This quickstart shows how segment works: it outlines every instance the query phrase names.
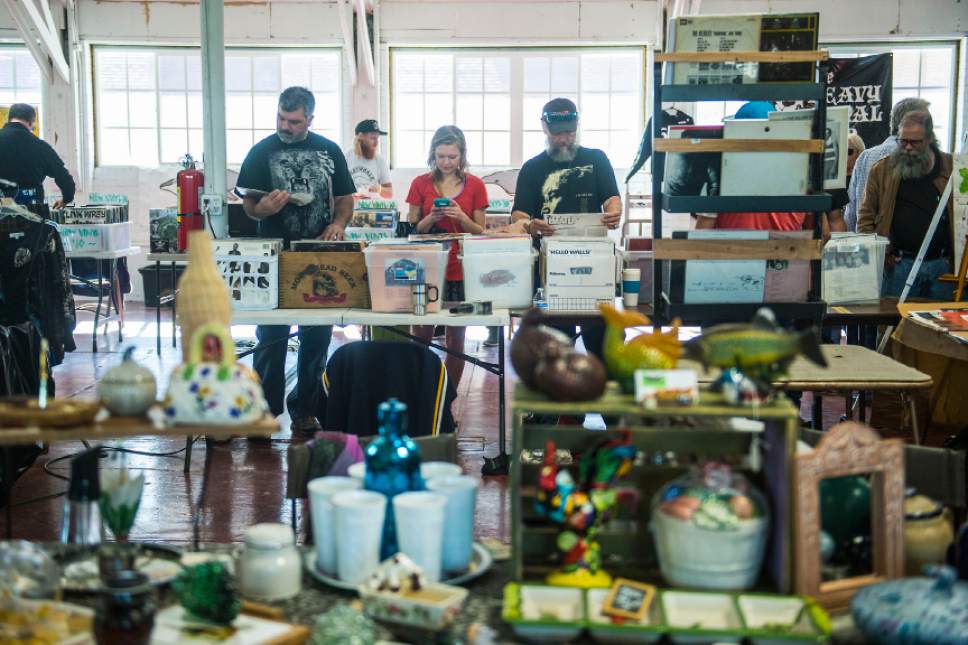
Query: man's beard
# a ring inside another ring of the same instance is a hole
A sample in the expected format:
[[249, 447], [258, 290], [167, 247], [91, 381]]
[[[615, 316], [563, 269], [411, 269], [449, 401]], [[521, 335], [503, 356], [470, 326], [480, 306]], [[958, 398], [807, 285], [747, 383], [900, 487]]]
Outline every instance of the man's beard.
[[368, 143], [360, 141], [360, 151], [362, 157], [369, 160], [375, 157], [377, 148], [374, 146], [371, 147]]
[[917, 179], [926, 175], [931, 171], [933, 164], [930, 150], [926, 149], [920, 152], [916, 151], [908, 152], [899, 147], [892, 151], [890, 156], [894, 174], [899, 180]]
[[305, 140], [308, 136], [308, 130], [304, 131], [301, 136], [297, 136], [287, 131], [277, 130], [277, 135], [282, 142], [286, 144], [290, 144]]
[[551, 159], [556, 162], [570, 162], [574, 160], [577, 154], [580, 145], [577, 138], [573, 143], [560, 147], [552, 145], [550, 138], [546, 138], [546, 152]]

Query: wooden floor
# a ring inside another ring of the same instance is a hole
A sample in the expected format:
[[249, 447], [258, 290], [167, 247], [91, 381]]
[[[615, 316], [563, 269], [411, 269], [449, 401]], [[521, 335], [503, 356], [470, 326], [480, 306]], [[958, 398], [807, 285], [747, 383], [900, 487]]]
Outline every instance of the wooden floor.
[[[290, 522], [290, 506], [285, 500], [286, 450], [291, 439], [288, 416], [279, 418], [283, 429], [268, 442], [250, 442], [241, 438], [212, 447], [212, 465], [207, 501], [201, 520], [201, 540], [215, 542], [240, 542], [246, 527], [259, 522]], [[152, 454], [128, 456], [130, 466], [145, 469], [146, 486], [132, 538], [141, 541], [189, 542], [192, 537], [192, 502], [199, 494], [206, 447], [203, 441], [195, 445], [190, 473], [183, 473], [184, 440], [144, 438], [125, 441], [124, 447]], [[78, 349], [53, 371], [58, 396], [95, 398], [97, 380], [120, 359], [120, 351], [134, 344], [136, 359], [159, 376], [159, 389], [166, 387], [168, 373], [180, 360], [180, 349], [172, 349], [170, 323], [163, 321], [162, 330], [165, 340], [160, 355], [155, 351], [155, 312], [136, 303], [128, 306], [124, 342], [118, 343], [116, 324], [107, 336], [99, 335], [99, 353], [91, 353], [92, 315], [80, 313], [76, 338]], [[70, 460], [53, 461], [84, 449], [79, 441], [56, 442], [16, 484], [13, 497], [14, 537], [35, 540], [57, 540], [62, 516], [67, 482], [53, 475], [67, 476]], [[497, 454], [497, 377], [467, 364], [453, 413], [459, 422], [459, 459], [466, 473], [480, 477], [483, 456]], [[482, 478], [476, 517], [477, 536], [509, 540], [509, 501], [507, 477]], [[467, 335], [467, 352], [496, 362], [497, 348], [484, 348], [485, 328], [471, 328]], [[824, 401], [825, 426], [836, 421], [843, 412], [843, 401], [829, 398]], [[335, 329], [331, 350], [359, 337], [356, 328]], [[236, 339], [254, 338], [254, 327], [237, 326], [232, 329]], [[809, 416], [810, 394], [803, 399], [803, 417]], [[507, 378], [508, 391], [513, 387], [514, 377]], [[293, 367], [296, 354], [290, 353]], [[45, 472], [45, 463], [52, 474]]]

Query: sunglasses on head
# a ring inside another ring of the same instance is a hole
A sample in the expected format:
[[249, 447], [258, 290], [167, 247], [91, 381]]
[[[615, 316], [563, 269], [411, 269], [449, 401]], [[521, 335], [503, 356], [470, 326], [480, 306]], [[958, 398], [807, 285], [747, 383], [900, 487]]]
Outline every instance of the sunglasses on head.
[[543, 112], [543, 119], [548, 123], [555, 123], [559, 122], [572, 121], [578, 119], [578, 111], [570, 111], [548, 112]]

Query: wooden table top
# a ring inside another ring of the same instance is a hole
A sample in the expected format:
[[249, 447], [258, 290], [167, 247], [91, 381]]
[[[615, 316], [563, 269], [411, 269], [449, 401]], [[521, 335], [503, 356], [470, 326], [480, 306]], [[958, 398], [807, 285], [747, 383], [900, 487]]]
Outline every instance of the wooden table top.
[[[786, 390], [815, 391], [890, 391], [930, 389], [933, 381], [930, 376], [865, 347], [856, 345], [838, 345], [830, 344], [820, 347], [829, 365], [823, 369], [799, 355], [793, 362], [787, 376], [776, 381], [775, 385]], [[719, 375], [719, 369], [705, 370], [701, 365], [689, 360], [680, 360], [677, 367], [698, 370], [700, 384], [714, 381]]]
[[203, 435], [210, 438], [227, 438], [235, 436], [268, 436], [279, 430], [279, 422], [268, 412], [263, 418], [252, 424], [225, 426], [176, 425], [170, 426], [158, 423], [147, 417], [111, 417], [88, 424], [61, 428], [39, 427], [13, 427], [0, 429], [0, 445], [19, 445], [37, 442], [49, 442], [69, 440], [84, 440], [95, 442], [134, 436], [186, 436]]

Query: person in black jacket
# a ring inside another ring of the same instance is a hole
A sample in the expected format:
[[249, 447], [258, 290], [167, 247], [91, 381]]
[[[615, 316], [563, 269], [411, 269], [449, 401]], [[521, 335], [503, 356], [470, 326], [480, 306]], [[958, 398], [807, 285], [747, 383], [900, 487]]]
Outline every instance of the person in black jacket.
[[75, 182], [59, 156], [49, 144], [35, 136], [32, 131], [36, 120], [36, 110], [28, 104], [16, 103], [9, 109], [7, 122], [0, 131], [0, 178], [15, 182], [22, 189], [36, 189], [37, 203], [44, 203], [43, 183], [46, 177], [52, 177], [61, 192], [61, 198], [54, 203], [54, 209], [73, 202], [75, 191]]

